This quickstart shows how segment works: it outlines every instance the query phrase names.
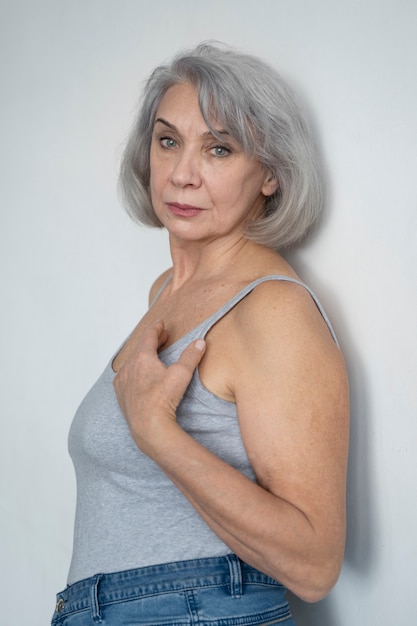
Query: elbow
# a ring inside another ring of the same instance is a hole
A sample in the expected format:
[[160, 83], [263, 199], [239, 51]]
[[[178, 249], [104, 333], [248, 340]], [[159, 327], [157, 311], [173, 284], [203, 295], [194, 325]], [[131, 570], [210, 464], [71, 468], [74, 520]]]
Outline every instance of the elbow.
[[310, 603], [315, 603], [324, 599], [330, 592], [337, 582], [340, 574], [344, 556], [345, 538], [345, 526], [343, 525], [339, 532], [332, 534], [328, 532], [325, 538], [322, 535], [322, 541], [310, 542], [310, 550], [305, 552], [298, 562], [292, 573], [292, 580], [288, 581], [287, 588], [295, 595], [305, 602]]
[[336, 582], [338, 577], [331, 580], [313, 581], [309, 584], [308, 582], [304, 584], [298, 588], [293, 588], [291, 591], [298, 597], [302, 600], [307, 603], [315, 603], [320, 601], [324, 599], [332, 589]]
[[287, 586], [291, 592], [305, 602], [310, 603], [316, 603], [325, 598], [337, 582], [340, 573], [342, 561], [341, 559], [331, 559], [331, 560], [314, 565], [305, 566], [303, 573], [296, 582], [291, 581]]

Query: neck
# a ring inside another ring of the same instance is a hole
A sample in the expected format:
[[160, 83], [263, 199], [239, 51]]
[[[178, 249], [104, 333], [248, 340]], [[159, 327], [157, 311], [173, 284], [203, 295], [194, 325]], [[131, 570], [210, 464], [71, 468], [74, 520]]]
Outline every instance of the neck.
[[186, 242], [170, 237], [170, 248], [173, 265], [173, 274], [171, 284], [172, 289], [177, 289], [187, 282], [219, 278], [228, 273], [232, 267], [236, 271], [253, 248], [259, 246], [243, 237], [236, 239], [218, 240], [203, 242]]

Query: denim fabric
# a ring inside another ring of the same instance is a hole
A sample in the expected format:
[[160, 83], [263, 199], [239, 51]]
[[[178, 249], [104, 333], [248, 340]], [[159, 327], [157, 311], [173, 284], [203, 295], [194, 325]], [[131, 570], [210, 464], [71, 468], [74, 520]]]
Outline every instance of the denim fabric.
[[151, 626], [271, 626], [278, 624], [285, 626], [295, 626], [286, 598], [284, 586], [239, 560], [234, 554], [226, 556], [169, 563], [109, 574], [100, 574], [73, 584], [57, 595], [57, 602], [52, 621], [52, 626]]

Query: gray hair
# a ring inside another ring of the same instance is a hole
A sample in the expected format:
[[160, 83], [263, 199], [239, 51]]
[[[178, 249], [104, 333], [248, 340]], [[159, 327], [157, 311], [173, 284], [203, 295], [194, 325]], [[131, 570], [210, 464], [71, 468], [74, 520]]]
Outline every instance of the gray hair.
[[275, 249], [287, 247], [303, 238], [320, 214], [322, 207], [322, 186], [315, 146], [305, 117], [290, 88], [273, 68], [254, 56], [240, 53], [218, 45], [202, 44], [192, 50], [181, 53], [168, 64], [157, 67], [147, 81], [140, 111], [127, 143], [121, 165], [120, 185], [126, 209], [132, 218], [147, 225], [162, 227], [153, 209], [149, 193], [150, 167], [150, 150], [155, 114], [163, 96], [170, 87], [179, 83], [189, 83], [197, 90], [201, 112], [207, 126], [215, 138], [221, 139], [212, 124], [220, 124], [242, 147], [246, 154], [257, 159], [279, 182], [277, 191], [265, 201], [264, 216], [247, 224], [246, 233], [248, 239]]

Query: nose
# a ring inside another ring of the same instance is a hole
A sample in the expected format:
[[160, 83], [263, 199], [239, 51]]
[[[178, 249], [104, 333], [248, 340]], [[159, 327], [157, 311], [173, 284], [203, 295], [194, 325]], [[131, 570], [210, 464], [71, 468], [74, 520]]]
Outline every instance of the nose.
[[170, 179], [173, 184], [178, 187], [184, 187], [188, 186], [199, 187], [201, 184], [201, 177], [197, 154], [190, 150], [183, 150], [178, 154], [171, 173]]

